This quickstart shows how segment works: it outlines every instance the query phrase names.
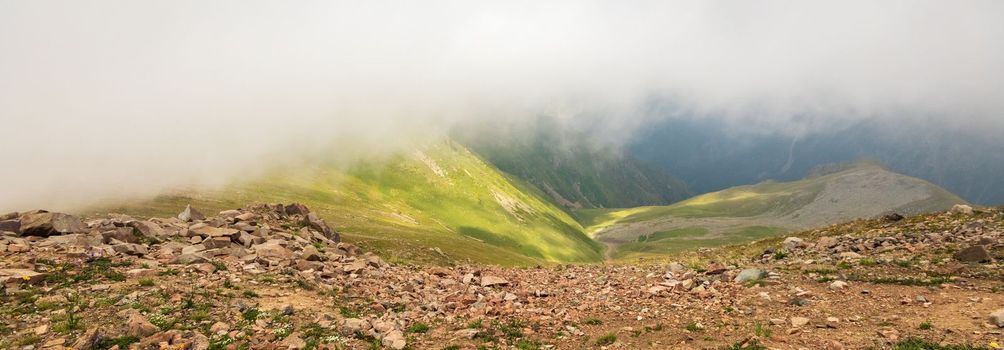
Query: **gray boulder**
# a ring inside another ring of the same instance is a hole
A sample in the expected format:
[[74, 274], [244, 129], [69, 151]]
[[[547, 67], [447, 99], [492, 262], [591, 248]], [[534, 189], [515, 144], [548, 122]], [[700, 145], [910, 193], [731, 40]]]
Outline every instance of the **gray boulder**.
[[41, 210], [25, 213], [20, 216], [20, 236], [41, 236], [45, 237], [64, 234], [84, 232], [87, 228], [80, 219], [74, 216], [68, 214], [49, 212]]
[[304, 224], [309, 227], [321, 232], [325, 237], [332, 240], [336, 242], [340, 242], [340, 234], [332, 229], [318, 216], [314, 213], [308, 213], [304, 219]]
[[989, 318], [989, 322], [994, 325], [1000, 328], [1004, 328], [1004, 309], [999, 309], [990, 314]]
[[19, 220], [4, 220], [0, 222], [0, 232], [4, 231], [9, 232], [19, 233], [21, 226]]
[[768, 274], [761, 269], [751, 268], [749, 269], [744, 269], [735, 277], [734, 281], [739, 282], [743, 282], [756, 281], [764, 278]]
[[194, 208], [189, 204], [182, 212], [178, 214], [177, 218], [185, 222], [198, 221], [205, 220], [205, 216], [200, 212]]
[[977, 263], [982, 263], [991, 261], [991, 256], [984, 246], [976, 245], [977, 246], [972, 246], [959, 251], [952, 256], [957, 260], [962, 262]]

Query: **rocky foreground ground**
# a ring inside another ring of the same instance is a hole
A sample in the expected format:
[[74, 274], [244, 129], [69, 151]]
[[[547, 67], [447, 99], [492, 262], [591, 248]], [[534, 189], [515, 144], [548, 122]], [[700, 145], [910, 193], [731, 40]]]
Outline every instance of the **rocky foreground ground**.
[[996, 349], [1004, 322], [1004, 273], [1001, 269], [1004, 211], [956, 207], [952, 212], [908, 218], [895, 216], [832, 226], [786, 238], [688, 254], [675, 263], [640, 262], [636, 264], [566, 265], [526, 268], [479, 266], [423, 267], [391, 264], [338, 240], [338, 234], [303, 205], [255, 205], [206, 217], [190, 206], [175, 218], [140, 219], [117, 215], [83, 221], [70, 215], [40, 211], [0, 215], [0, 347], [15, 349], [516, 349]]

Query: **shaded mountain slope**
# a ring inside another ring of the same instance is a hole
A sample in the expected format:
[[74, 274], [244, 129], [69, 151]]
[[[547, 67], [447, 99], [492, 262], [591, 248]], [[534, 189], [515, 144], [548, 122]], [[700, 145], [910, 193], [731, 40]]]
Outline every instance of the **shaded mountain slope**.
[[665, 171], [622, 153], [618, 149], [594, 143], [589, 133], [575, 133], [553, 119], [541, 118], [534, 126], [499, 125], [472, 127], [458, 131], [456, 136], [465, 144], [498, 168], [537, 187], [549, 195], [555, 203], [567, 208], [604, 208], [670, 204], [689, 197], [690, 192], [684, 183]]

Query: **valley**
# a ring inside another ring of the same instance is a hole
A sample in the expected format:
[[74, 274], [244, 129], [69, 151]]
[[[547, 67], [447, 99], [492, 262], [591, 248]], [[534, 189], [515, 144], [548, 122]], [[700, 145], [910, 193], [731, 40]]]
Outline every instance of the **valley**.
[[[765, 182], [704, 194], [668, 205], [610, 209], [581, 206], [602, 197], [580, 197], [579, 176], [566, 175], [570, 171], [582, 174], [596, 173], [596, 166], [611, 171], [624, 169], [624, 163], [609, 160], [566, 164], [550, 176], [572, 180], [558, 189], [540, 181], [538, 175], [514, 175], [504, 172], [459, 142], [446, 140], [382, 159], [346, 165], [319, 160], [269, 171], [264, 176], [245, 179], [219, 189], [181, 189], [146, 200], [108, 204], [87, 209], [85, 213], [119, 213], [142, 216], [164, 216], [187, 204], [216, 211], [252, 202], [300, 202], [309, 205], [341, 232], [346, 240], [394, 261], [433, 264], [479, 263], [520, 265], [668, 257], [689, 250], [741, 243], [858, 218], [868, 218], [891, 212], [914, 214], [944, 210], [965, 201], [926, 181], [896, 174], [875, 163], [863, 162], [830, 166], [805, 179], [791, 182]], [[639, 191], [637, 184], [615, 178], [593, 178], [609, 193]], [[530, 169], [537, 169], [542, 161], [516, 161]], [[566, 197], [581, 200], [570, 207]]]

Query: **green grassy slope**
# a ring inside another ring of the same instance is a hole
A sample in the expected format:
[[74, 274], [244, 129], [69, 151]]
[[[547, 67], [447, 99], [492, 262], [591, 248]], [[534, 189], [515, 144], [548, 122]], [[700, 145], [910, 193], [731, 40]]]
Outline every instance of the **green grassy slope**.
[[628, 243], [618, 246], [616, 250], [611, 253], [610, 258], [624, 260], [666, 255], [684, 252], [704, 248], [723, 246], [753, 241], [787, 232], [786, 230], [774, 227], [756, 226], [748, 226], [735, 231], [718, 234], [712, 234], [706, 228], [695, 227], [656, 232], [649, 235], [640, 236], [637, 242]]
[[[877, 165], [868, 163], [859, 163], [849, 167], [843, 167], [837, 171], [815, 175], [802, 180], [787, 182], [766, 182], [754, 185], [740, 186], [701, 195], [666, 206], [650, 206], [616, 209], [584, 209], [575, 211], [575, 215], [588, 232], [595, 232], [618, 223], [634, 223], [669, 217], [689, 218], [752, 217], [765, 215], [780, 216], [791, 214], [815, 201], [828, 184], [847, 176], [864, 171], [880, 171], [889, 173]], [[928, 196], [906, 204], [882, 209], [886, 211], [897, 211], [905, 213], [919, 213], [945, 209], [956, 203], [966, 203], [961, 198], [937, 186], [919, 179], [900, 176], [907, 181], [912, 181], [930, 192]], [[890, 197], [897, 193], [888, 193]]]
[[893, 173], [874, 163], [859, 163], [824, 169], [803, 180], [788, 182], [767, 182], [754, 185], [741, 186], [702, 195], [667, 206], [651, 206], [621, 209], [582, 209], [574, 212], [590, 236], [617, 248], [608, 255], [613, 258], [630, 258], [655, 254], [673, 253], [689, 249], [738, 243], [794, 230], [816, 227], [857, 218], [870, 217], [891, 211], [907, 214], [915, 214], [948, 209], [956, 203], [966, 203], [957, 196], [926, 181]]
[[[242, 206], [250, 202], [303, 202], [343, 233], [344, 239], [375, 251], [390, 260], [438, 263], [465, 261], [514, 265], [537, 264], [543, 262], [585, 262], [601, 260], [602, 246], [584, 235], [581, 227], [570, 215], [554, 205], [529, 186], [500, 172], [461, 145], [451, 141], [445, 141], [409, 154], [399, 155], [382, 162], [364, 162], [348, 167], [323, 162], [274, 170], [259, 178], [208, 191], [180, 191], [143, 202], [103, 207], [94, 211], [111, 211], [143, 216], [174, 215], [189, 203], [208, 212]], [[435, 252], [435, 247], [446, 255]]]

